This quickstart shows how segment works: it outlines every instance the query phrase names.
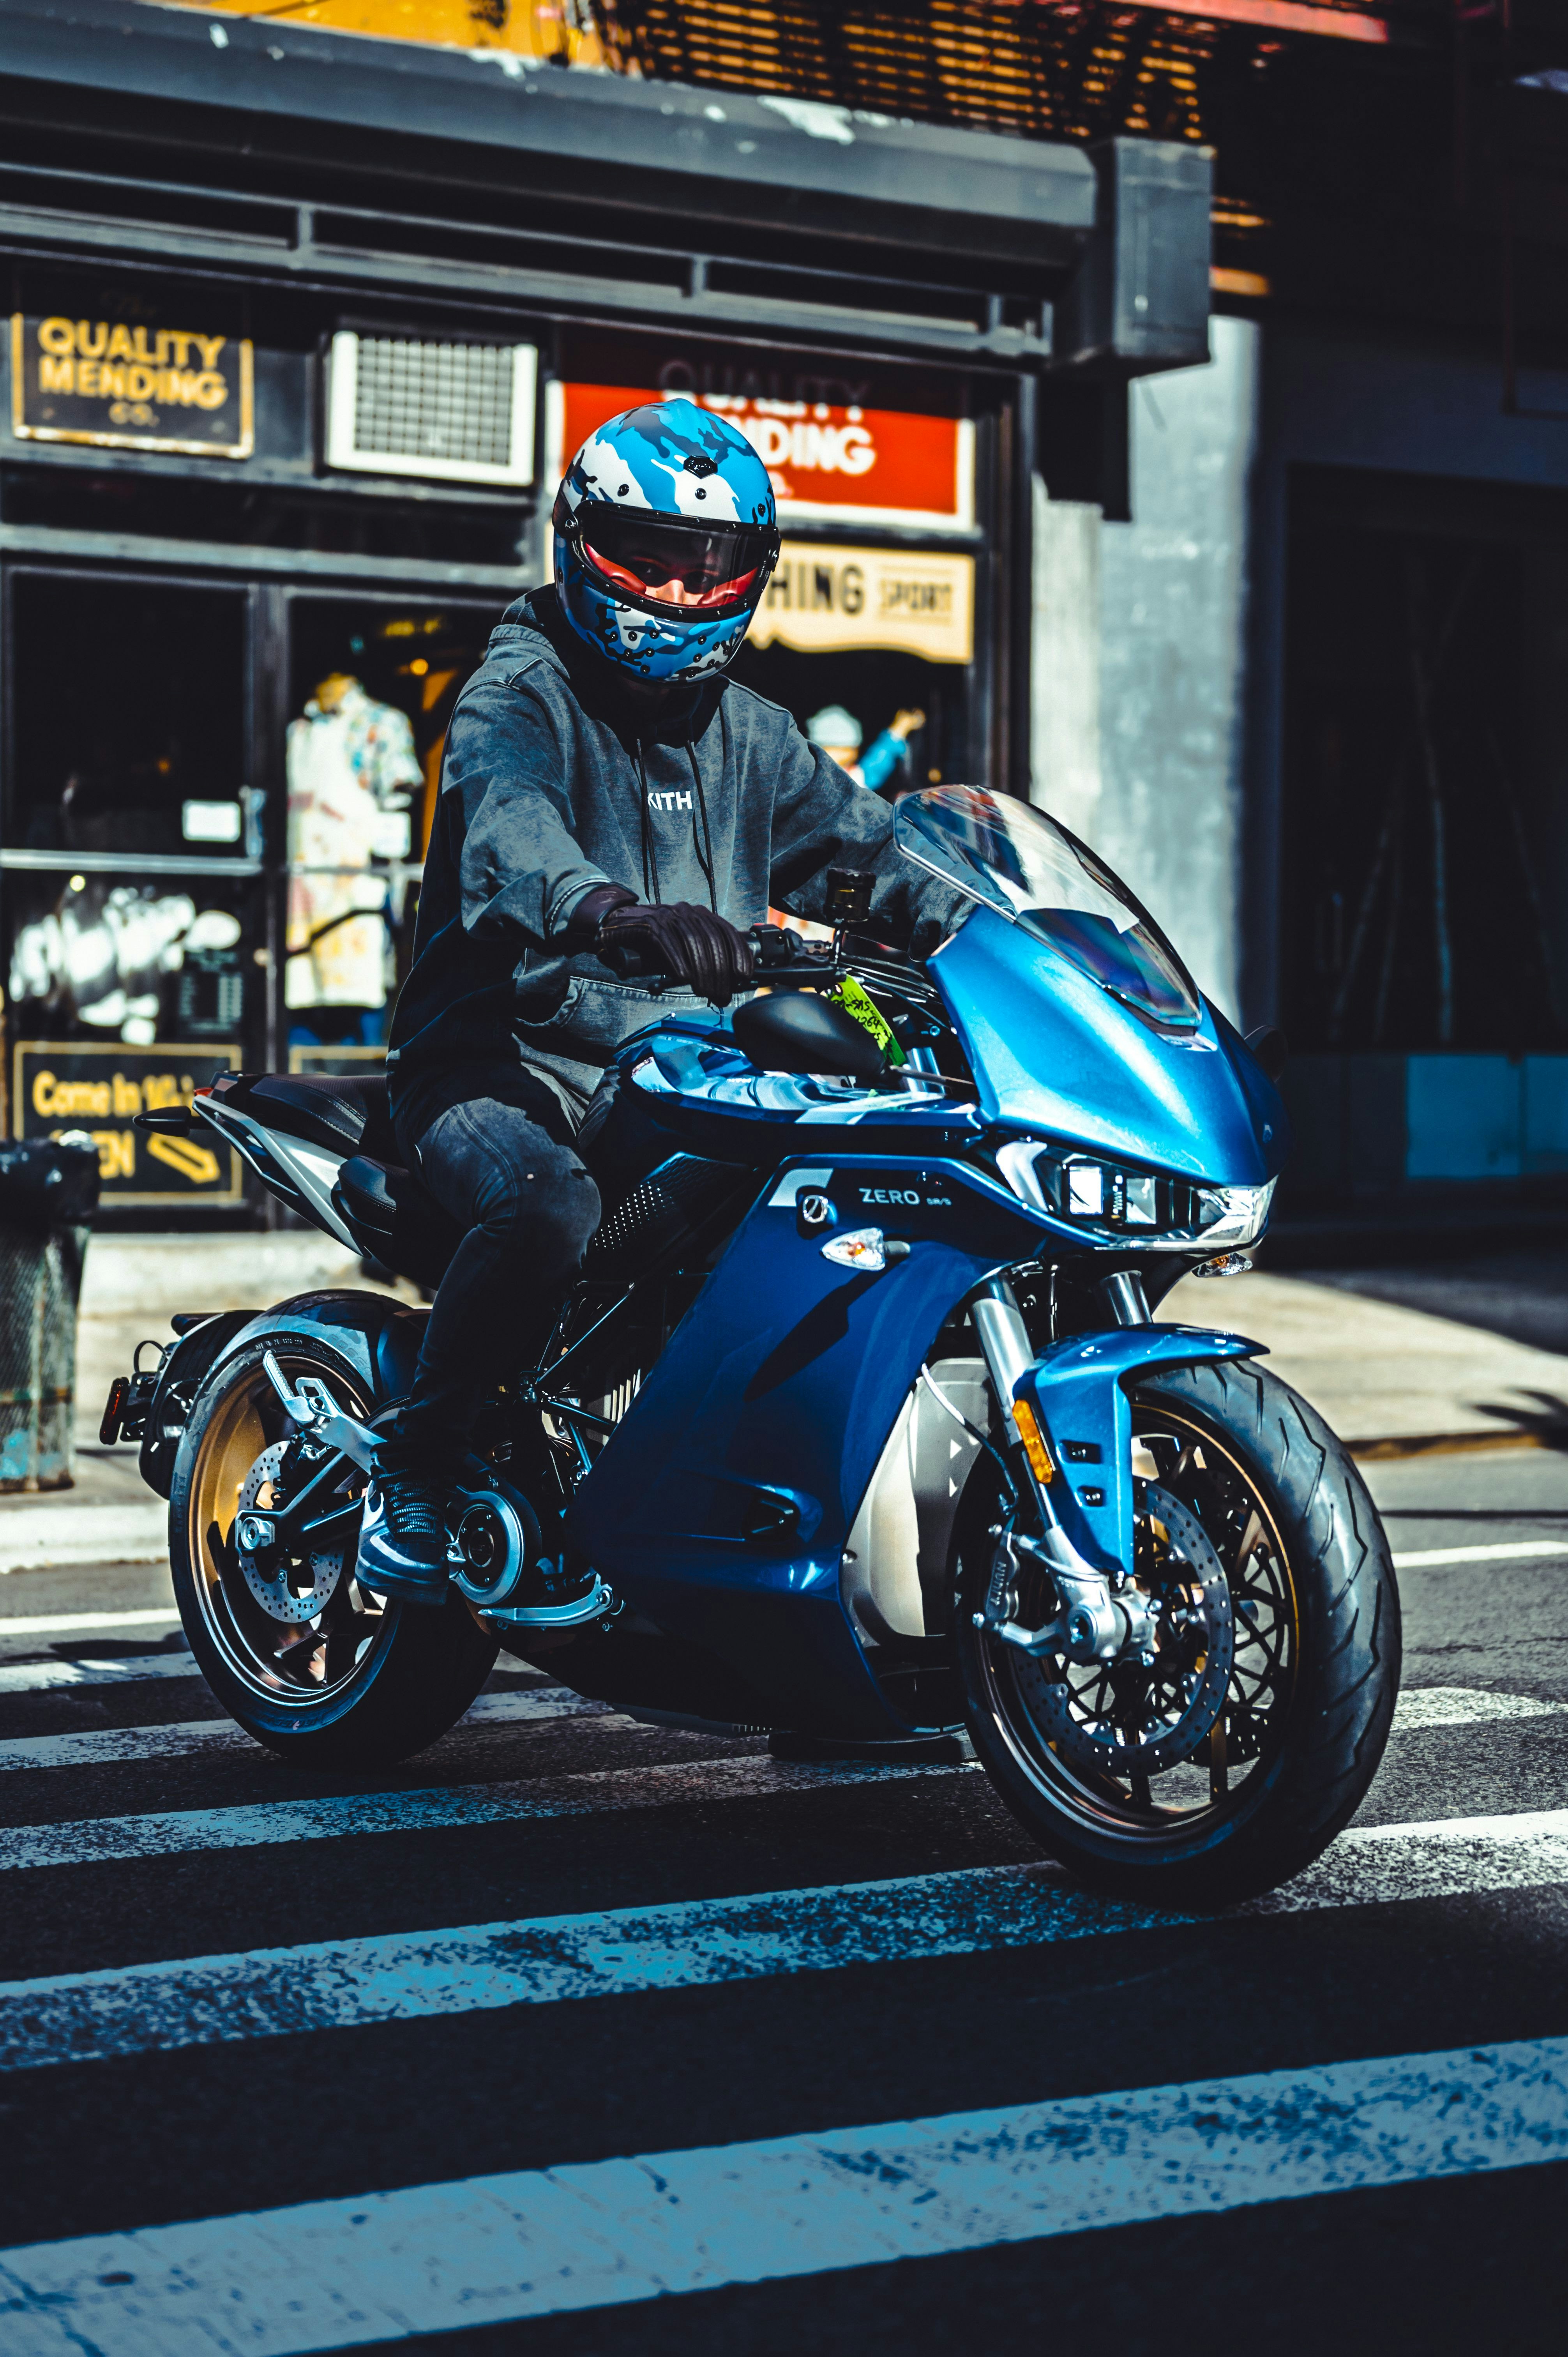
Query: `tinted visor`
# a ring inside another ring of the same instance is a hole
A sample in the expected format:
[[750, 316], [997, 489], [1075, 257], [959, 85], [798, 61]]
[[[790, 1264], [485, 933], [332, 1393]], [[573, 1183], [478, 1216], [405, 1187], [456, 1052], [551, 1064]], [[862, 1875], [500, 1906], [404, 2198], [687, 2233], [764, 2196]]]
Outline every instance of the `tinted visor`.
[[712, 526], [590, 501], [576, 511], [584, 559], [606, 586], [641, 603], [673, 611], [715, 613], [755, 598], [778, 551], [778, 534], [773, 529], [726, 524]]

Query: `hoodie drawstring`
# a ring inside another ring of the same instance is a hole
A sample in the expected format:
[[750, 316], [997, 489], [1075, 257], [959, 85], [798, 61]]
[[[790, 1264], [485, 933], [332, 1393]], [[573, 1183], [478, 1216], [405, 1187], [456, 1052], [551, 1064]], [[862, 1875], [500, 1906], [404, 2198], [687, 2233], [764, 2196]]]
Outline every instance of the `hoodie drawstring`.
[[[718, 914], [714, 856], [704, 792], [698, 762], [693, 748], [688, 738], [685, 748], [695, 787], [695, 803], [693, 818], [693, 847], [707, 885], [711, 907], [714, 914]], [[701, 818], [701, 840], [697, 831], [697, 816]]]
[[656, 905], [661, 902], [656, 845], [650, 825], [647, 770], [642, 743], [639, 737], [635, 744], [635, 757], [640, 789], [642, 874], [645, 900], [649, 897], [651, 878], [651, 899]]

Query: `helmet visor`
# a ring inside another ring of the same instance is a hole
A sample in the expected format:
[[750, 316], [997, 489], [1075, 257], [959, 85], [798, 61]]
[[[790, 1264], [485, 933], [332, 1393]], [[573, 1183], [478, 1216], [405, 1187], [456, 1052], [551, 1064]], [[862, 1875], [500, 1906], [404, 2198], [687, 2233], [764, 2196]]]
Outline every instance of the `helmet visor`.
[[576, 517], [584, 559], [607, 587], [662, 610], [713, 615], [745, 604], [757, 597], [778, 552], [778, 533], [770, 528], [700, 522], [668, 518], [595, 501], [579, 508]]

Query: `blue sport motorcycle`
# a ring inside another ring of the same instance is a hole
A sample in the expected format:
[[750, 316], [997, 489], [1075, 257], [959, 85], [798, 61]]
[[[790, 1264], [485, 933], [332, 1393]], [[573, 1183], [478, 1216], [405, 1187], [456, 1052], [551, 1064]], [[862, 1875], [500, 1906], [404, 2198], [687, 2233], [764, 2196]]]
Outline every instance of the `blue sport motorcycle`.
[[[765, 989], [733, 1012], [675, 1012], [619, 1050], [600, 1146], [624, 1176], [546, 1347], [488, 1405], [456, 1504], [449, 1602], [440, 1612], [405, 1609], [355, 1579], [357, 1529], [379, 1429], [408, 1386], [424, 1313], [384, 1292], [316, 1291], [257, 1313], [183, 1314], [156, 1369], [115, 1383], [104, 1435], [141, 1438], [144, 1478], [170, 1501], [171, 1563], [188, 1640], [220, 1701], [260, 1740], [300, 1766], [370, 1766], [426, 1746], [463, 1716], [503, 1648], [583, 1693], [654, 1720], [770, 1737], [784, 1757], [907, 1758], [966, 1742], [1027, 1831], [1086, 1884], [1170, 1907], [1220, 1904], [1301, 1870], [1352, 1816], [1376, 1770], [1393, 1712], [1401, 1655], [1398, 1592], [1380, 1519], [1342, 1444], [1240, 1336], [1152, 1316], [1178, 1275], [1237, 1272], [1263, 1230], [1288, 1135], [1265, 1038], [1253, 1049], [1198, 993], [1158, 927], [1090, 851], [1038, 810], [976, 790], [940, 786], [897, 806], [898, 848], [975, 905], [924, 966], [865, 941], [867, 878], [836, 877], [842, 926], [821, 952], [762, 931]], [[144, 1123], [215, 1130], [298, 1214], [425, 1288], [438, 1282], [457, 1234], [395, 1156], [382, 1081], [231, 1073]]]

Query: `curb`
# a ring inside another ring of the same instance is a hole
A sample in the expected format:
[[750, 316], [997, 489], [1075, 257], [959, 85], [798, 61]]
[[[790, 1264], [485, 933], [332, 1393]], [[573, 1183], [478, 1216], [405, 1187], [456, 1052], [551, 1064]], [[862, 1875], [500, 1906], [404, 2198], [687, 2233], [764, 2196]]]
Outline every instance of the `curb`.
[[1385, 1462], [1432, 1455], [1487, 1452], [1524, 1448], [1556, 1449], [1568, 1448], [1568, 1424], [1544, 1424], [1527, 1427], [1490, 1429], [1352, 1439], [1344, 1444], [1353, 1458], [1360, 1462]]

